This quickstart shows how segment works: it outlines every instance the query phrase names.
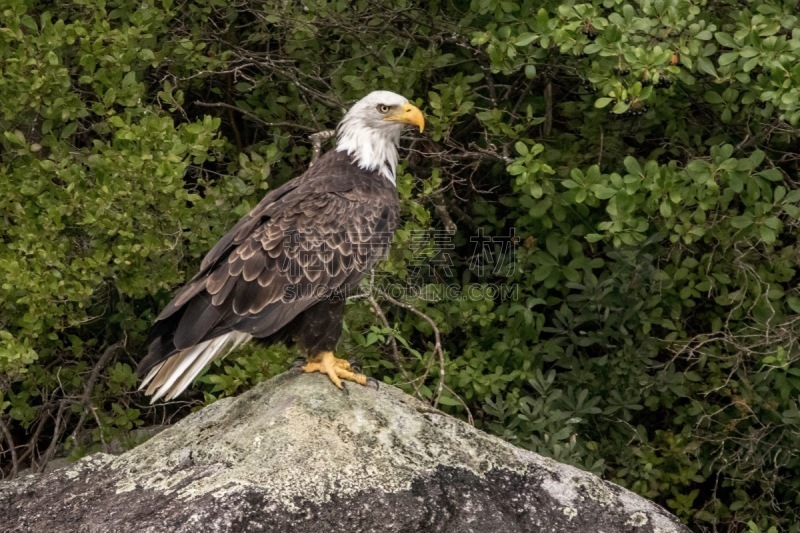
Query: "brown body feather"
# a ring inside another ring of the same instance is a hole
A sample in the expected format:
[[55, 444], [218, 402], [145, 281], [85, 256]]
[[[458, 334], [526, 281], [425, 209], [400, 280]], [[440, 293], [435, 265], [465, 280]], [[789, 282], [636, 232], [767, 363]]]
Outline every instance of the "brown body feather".
[[353, 290], [387, 252], [398, 222], [399, 211], [396, 187], [378, 172], [360, 169], [345, 152], [330, 151], [301, 176], [272, 191], [247, 215], [219, 240], [203, 260], [198, 274], [182, 288], [160, 314], [152, 329], [148, 353], [137, 370], [149, 386], [148, 393], [174, 398], [208, 362], [224, 353], [225, 345], [234, 345], [255, 338], [268, 342], [297, 342], [303, 350], [313, 353], [334, 349], [340, 335], [345, 294]]

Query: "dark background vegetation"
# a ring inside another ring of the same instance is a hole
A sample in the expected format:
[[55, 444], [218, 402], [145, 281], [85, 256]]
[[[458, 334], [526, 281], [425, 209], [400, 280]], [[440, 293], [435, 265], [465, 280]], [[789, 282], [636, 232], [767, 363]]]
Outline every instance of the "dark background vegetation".
[[[281, 372], [296, 355], [286, 348], [244, 348], [213, 367], [180, 401], [152, 406], [135, 389], [134, 365], [143, 356], [147, 328], [176, 287], [192, 275], [205, 251], [266, 192], [306, 169], [312, 155], [311, 134], [332, 128], [352, 102], [374, 89], [390, 89], [408, 96], [425, 110], [429, 124], [424, 136], [408, 134], [398, 181], [404, 221], [389, 259], [349, 307], [342, 351], [362, 359], [366, 373], [399, 386], [518, 445], [597, 473], [665, 506], [697, 531], [798, 531], [800, 520], [800, 378], [798, 273], [800, 44], [797, 1], [652, 0], [423, 2], [278, 0], [147, 0], [71, 1], [3, 0], [0, 42], [0, 473], [7, 478], [26, 468], [40, 469], [58, 453], [78, 457], [115, 443], [134, 444], [136, 427], [173, 422], [193, 409]], [[479, 289], [480, 297], [436, 297], [446, 284]], [[397, 287], [429, 287], [433, 298], [397, 291]], [[510, 242], [515, 252], [493, 268]]]

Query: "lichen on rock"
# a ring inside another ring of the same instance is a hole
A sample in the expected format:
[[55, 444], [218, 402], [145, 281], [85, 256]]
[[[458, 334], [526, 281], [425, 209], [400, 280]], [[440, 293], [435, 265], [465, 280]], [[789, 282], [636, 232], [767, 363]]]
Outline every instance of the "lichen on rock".
[[375, 388], [351, 386], [347, 395], [340, 392], [319, 376], [285, 373], [235, 398], [221, 399], [121, 456], [95, 455], [50, 475], [0, 484], [0, 514], [10, 518], [2, 525], [10, 530], [173, 531], [263, 531], [637, 531], [688, 531], [672, 516], [654, 504], [593, 475], [515, 447], [435, 410], [390, 386]]

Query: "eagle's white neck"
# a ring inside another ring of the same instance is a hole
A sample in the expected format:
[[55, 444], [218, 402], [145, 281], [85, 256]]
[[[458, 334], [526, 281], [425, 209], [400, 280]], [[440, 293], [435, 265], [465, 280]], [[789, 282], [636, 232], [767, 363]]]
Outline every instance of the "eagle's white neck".
[[347, 114], [337, 128], [337, 142], [335, 150], [339, 152], [344, 152], [353, 157], [360, 168], [369, 171], [377, 171], [396, 185], [396, 168], [398, 160], [397, 148], [402, 130], [402, 126], [394, 127], [382, 123], [380, 127], [373, 127], [365, 123], [360, 117]]

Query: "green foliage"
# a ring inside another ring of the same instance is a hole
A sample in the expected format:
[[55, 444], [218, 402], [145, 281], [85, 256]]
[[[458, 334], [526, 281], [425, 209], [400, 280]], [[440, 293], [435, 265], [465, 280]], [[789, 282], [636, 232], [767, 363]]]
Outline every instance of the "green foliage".
[[213, 366], [222, 370], [210, 373], [198, 378], [198, 382], [206, 383], [214, 386], [205, 395], [204, 399], [206, 403], [210, 403], [222, 397], [234, 395], [250, 388], [254, 385], [272, 377], [286, 370], [297, 356], [283, 345], [277, 345], [266, 348], [255, 345], [248, 345], [226, 359], [224, 363], [216, 361]]
[[557, 2], [478, 0], [469, 3], [357, 2], [252, 3], [246, 0], [60, 2], [10, 0], [4, 4], [0, 41], [0, 226], [0, 412], [3, 473], [11, 472], [9, 437], [16, 442], [18, 464], [46, 461], [60, 442], [76, 456], [128, 437], [136, 426], [183, 414], [205, 402], [238, 392], [287, 368], [296, 353], [281, 347], [247, 347], [212, 367], [183, 402], [150, 408], [136, 392], [133, 368], [143, 353], [148, 325], [176, 287], [193, 273], [203, 252], [266, 192], [304, 170], [312, 154], [307, 134], [334, 126], [347, 105], [374, 88], [396, 90], [419, 102], [427, 114], [426, 139], [413, 144], [397, 181], [404, 215], [389, 260], [380, 266], [367, 295], [349, 302], [342, 352], [363, 360], [366, 373], [398, 385], [517, 444], [597, 473], [661, 503], [697, 530], [799, 531], [800, 463], [794, 452], [800, 432], [800, 375], [798, 274], [800, 55], [797, 1], [703, 2], [676, 0]]

